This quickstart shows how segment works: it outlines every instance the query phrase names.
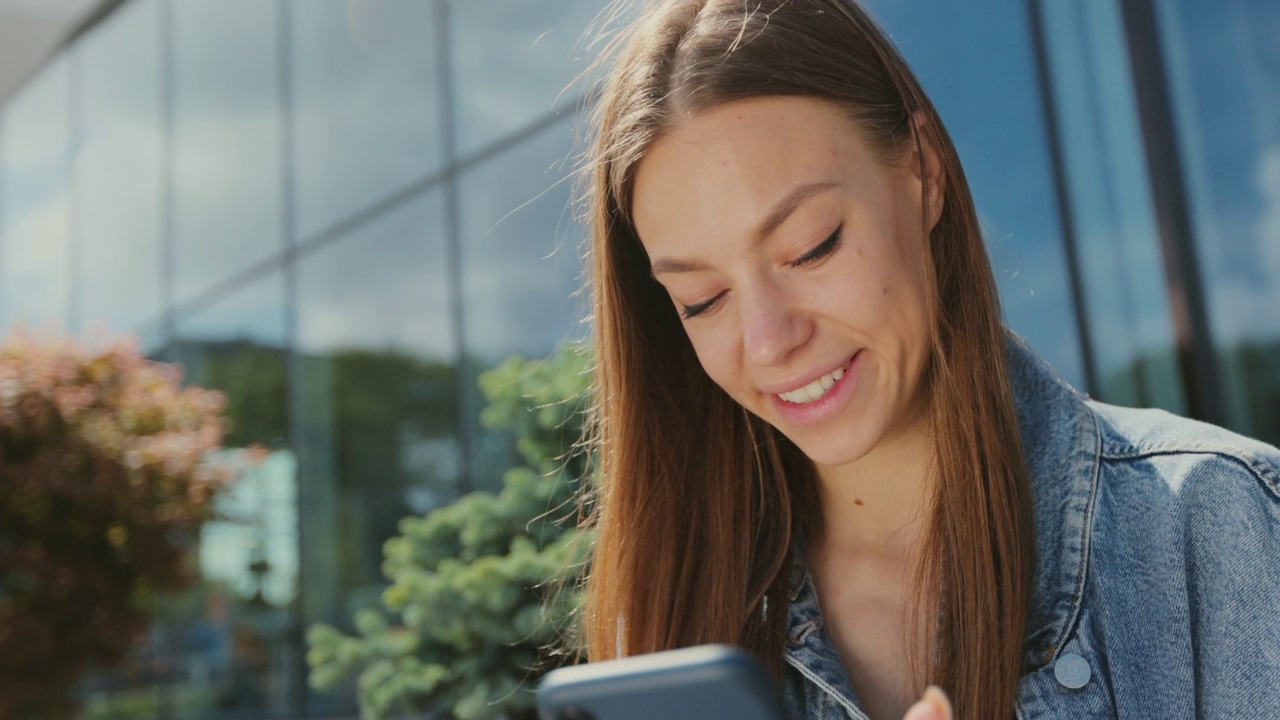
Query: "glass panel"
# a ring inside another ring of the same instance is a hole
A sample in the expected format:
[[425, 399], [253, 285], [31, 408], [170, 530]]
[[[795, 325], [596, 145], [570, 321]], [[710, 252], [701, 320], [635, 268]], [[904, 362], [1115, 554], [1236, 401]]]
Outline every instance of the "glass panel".
[[306, 238], [371, 205], [438, 168], [442, 160], [434, 3], [409, 0], [350, 3], [332, 0], [292, 0], [291, 5], [295, 158], [294, 178], [297, 185], [297, 226], [300, 237]]
[[297, 714], [296, 699], [302, 671], [296, 608], [300, 570], [297, 504], [297, 462], [288, 441], [284, 292], [282, 273], [276, 272], [235, 290], [211, 304], [177, 320], [166, 358], [183, 364], [188, 382], [225, 391], [230, 427], [220, 459], [239, 470], [236, 483], [220, 502], [220, 519], [204, 524], [195, 554], [201, 578], [197, 586], [180, 599], [165, 604], [163, 619], [157, 624], [163, 634], [168, 671], [161, 693], [167, 716], [183, 718], [275, 717]]
[[[72, 51], [79, 76], [80, 139], [70, 178], [75, 187], [78, 243], [76, 328], [94, 341], [127, 332], [137, 335], [142, 352], [152, 356], [162, 351], [162, 339], [157, 320], [161, 312], [160, 283], [160, 253], [161, 147], [158, 3], [153, 0], [135, 0], [88, 33]], [[163, 624], [157, 624], [147, 641], [138, 645], [122, 667], [92, 674], [81, 687], [87, 717], [119, 717], [130, 712], [159, 713], [162, 694], [156, 691], [164, 682], [169, 650]]]
[[1073, 218], [1091, 336], [1091, 348], [1100, 386], [1093, 391], [1103, 400], [1126, 405], [1161, 407], [1177, 413], [1187, 412], [1175, 351], [1176, 343], [1143, 148], [1128, 68], [1127, 49], [1117, 6], [1107, 3], [1067, 4], [1041, 1], [1063, 153], [1064, 169]]
[[934, 102], [955, 143], [976, 202], [1009, 326], [1044, 356], [1067, 381], [1085, 390], [1085, 376], [1062, 235], [1060, 209], [1057, 205], [1026, 8], [1023, 0], [983, 0], [963, 5], [935, 0], [909, 3], [873, 0], [865, 4], [892, 36]]
[[0, 302], [7, 328], [18, 322], [33, 330], [61, 331], [67, 327], [70, 288], [68, 247], [69, 233], [68, 165], [70, 148], [68, 62], [64, 54], [44, 68], [23, 90], [6, 104], [0, 137], [0, 184], [4, 191], [0, 199], [0, 222], [3, 226], [3, 243], [0, 270]]
[[463, 291], [470, 396], [467, 400], [474, 441], [471, 453], [474, 480], [479, 487], [496, 487], [513, 458], [511, 437], [478, 427], [477, 414], [485, 403], [474, 382], [477, 373], [515, 352], [532, 358], [548, 355], [561, 343], [584, 334], [585, 301], [573, 297], [580, 284], [582, 231], [569, 209], [572, 181], [567, 177], [574, 130], [571, 118], [469, 170], [459, 180]]
[[1204, 283], [1208, 315], [1224, 381], [1229, 422], [1233, 428], [1280, 445], [1280, 286], [1280, 50], [1280, 6], [1270, 0], [1233, 0], [1226, 2], [1179, 0], [1158, 5], [1180, 143], [1195, 226], [1196, 249]]
[[135, 330], [135, 334], [138, 340], [140, 350], [146, 357], [162, 357], [169, 340], [164, 324], [160, 319], [144, 324]]
[[77, 203], [79, 306], [79, 330], [93, 336], [138, 330], [142, 324], [161, 315], [161, 174], [162, 132], [160, 91], [159, 4], [156, 0], [136, 0], [117, 11], [82, 40], [75, 50], [81, 77], [81, 138], [74, 168]]
[[584, 87], [573, 79], [586, 69], [588, 57], [582, 41], [585, 30], [604, 5], [596, 0], [572, 0], [550, 3], [533, 0], [455, 0], [450, 3], [450, 25], [456, 109], [456, 136], [459, 156], [469, 154], [502, 137], [550, 115], [557, 109], [569, 110], [584, 93]]
[[176, 300], [182, 301], [281, 251], [279, 144], [275, 5], [257, 0], [186, 0], [171, 4], [174, 27], [174, 63], [175, 283]]
[[[304, 505], [303, 520], [306, 623], [324, 621], [348, 628], [357, 608], [380, 605], [380, 594], [386, 583], [380, 571], [384, 541], [398, 533], [397, 523], [405, 516], [423, 513], [456, 499], [461, 472], [457, 439], [455, 359], [440, 194], [427, 194], [383, 215], [334, 242], [309, 251], [298, 263], [298, 348], [294, 392]], [[332, 694], [313, 698], [310, 711], [349, 712], [350, 699]]]

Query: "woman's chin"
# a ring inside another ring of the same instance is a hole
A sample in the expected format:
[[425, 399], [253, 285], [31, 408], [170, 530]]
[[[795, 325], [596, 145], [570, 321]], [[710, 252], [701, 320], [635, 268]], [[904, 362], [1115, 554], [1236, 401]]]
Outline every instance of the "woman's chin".
[[848, 436], [832, 438], [794, 437], [788, 436], [807, 458], [816, 465], [832, 467], [851, 464], [867, 456], [874, 447], [867, 442], [858, 442], [858, 438]]

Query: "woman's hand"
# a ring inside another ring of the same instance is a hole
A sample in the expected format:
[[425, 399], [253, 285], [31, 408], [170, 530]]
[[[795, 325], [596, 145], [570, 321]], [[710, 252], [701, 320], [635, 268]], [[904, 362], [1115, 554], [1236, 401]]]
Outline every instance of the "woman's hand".
[[904, 716], [904, 720], [953, 720], [953, 712], [949, 700], [943, 691], [934, 686], [928, 686], [921, 700], [910, 707]]

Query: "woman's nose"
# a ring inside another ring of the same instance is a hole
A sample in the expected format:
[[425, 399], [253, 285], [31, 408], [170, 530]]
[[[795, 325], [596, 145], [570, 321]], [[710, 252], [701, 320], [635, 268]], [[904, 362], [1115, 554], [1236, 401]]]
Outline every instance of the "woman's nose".
[[764, 366], [776, 365], [785, 361], [794, 349], [802, 345], [808, 339], [809, 329], [802, 313], [798, 312], [782, 290], [770, 284], [762, 284], [758, 287], [740, 291], [740, 305], [742, 317], [744, 351], [748, 360], [754, 364]]

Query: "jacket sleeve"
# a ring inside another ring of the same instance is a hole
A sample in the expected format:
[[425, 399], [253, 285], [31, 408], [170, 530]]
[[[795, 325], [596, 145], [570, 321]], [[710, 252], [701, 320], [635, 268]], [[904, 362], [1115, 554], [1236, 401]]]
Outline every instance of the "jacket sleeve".
[[1197, 718], [1280, 717], [1280, 453], [1264, 445], [1242, 453], [1203, 456], [1188, 473], [1182, 499], [1184, 529], [1187, 599], [1196, 687]]

